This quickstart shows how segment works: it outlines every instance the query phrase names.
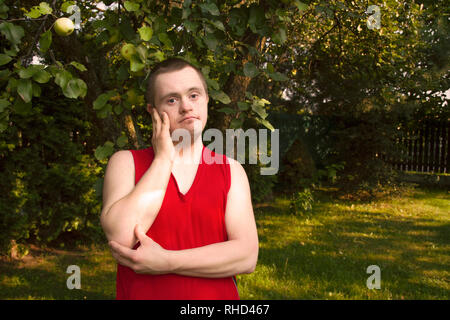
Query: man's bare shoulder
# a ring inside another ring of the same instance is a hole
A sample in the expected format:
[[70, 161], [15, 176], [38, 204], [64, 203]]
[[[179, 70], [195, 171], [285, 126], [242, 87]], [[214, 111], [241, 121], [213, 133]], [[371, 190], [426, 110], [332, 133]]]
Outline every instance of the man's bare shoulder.
[[116, 152], [109, 158], [108, 165], [128, 165], [133, 162], [133, 156], [130, 150], [121, 150]]
[[134, 160], [131, 151], [127, 150], [121, 150], [116, 152], [110, 157], [110, 158], [108, 162], [107, 169], [107, 174], [117, 173], [119, 174], [121, 173], [134, 172]]
[[226, 158], [228, 162], [230, 165], [230, 170], [231, 178], [235, 177], [235, 179], [241, 178], [239, 179], [247, 178], [247, 176], [245, 170], [240, 162], [234, 159], [227, 156]]

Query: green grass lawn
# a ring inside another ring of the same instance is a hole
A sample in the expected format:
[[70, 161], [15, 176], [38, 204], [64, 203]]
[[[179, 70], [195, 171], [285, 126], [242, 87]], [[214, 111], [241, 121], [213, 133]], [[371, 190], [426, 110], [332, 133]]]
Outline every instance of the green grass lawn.
[[[443, 190], [410, 188], [400, 196], [369, 202], [354, 202], [332, 199], [325, 192], [317, 191], [313, 194], [317, 200], [309, 216], [295, 216], [288, 214], [289, 201], [279, 197], [273, 202], [255, 207], [260, 243], [259, 261], [254, 274], [237, 276], [241, 299], [450, 299], [450, 192]], [[21, 261], [5, 259], [0, 259], [0, 299], [115, 299], [115, 264], [105, 245], [73, 251], [32, 249]], [[66, 270], [69, 265], [78, 265], [81, 270], [81, 290], [69, 290], [66, 286], [67, 275]], [[369, 265], [378, 265], [381, 270], [381, 289], [367, 289], [366, 282], [368, 276], [366, 270]]]

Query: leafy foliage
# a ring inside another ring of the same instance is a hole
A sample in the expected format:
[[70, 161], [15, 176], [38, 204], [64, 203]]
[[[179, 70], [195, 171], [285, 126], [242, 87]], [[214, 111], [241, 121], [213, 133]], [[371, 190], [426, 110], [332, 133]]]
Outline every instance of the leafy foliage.
[[311, 211], [314, 201], [314, 197], [309, 188], [304, 188], [303, 191], [298, 191], [292, 194], [291, 197], [289, 204], [289, 212], [294, 215], [304, 215]]
[[[276, 127], [269, 116], [276, 111], [290, 117], [301, 115], [304, 120], [296, 124], [312, 143], [311, 154], [320, 175], [352, 190], [391, 181], [392, 173], [378, 155], [395, 153], [393, 142], [405, 128], [413, 126], [422, 118], [449, 118], [449, 109], [443, 93], [449, 88], [448, 60], [449, 24], [442, 13], [449, 13], [445, 1], [420, 1], [404, 2], [388, 0], [380, 4], [381, 29], [369, 29], [366, 23], [370, 15], [365, 1], [308, 1], [288, 0], [216, 1], [111, 1], [16, 1], [0, 0], [0, 125], [1, 167], [5, 176], [2, 187], [11, 192], [2, 195], [2, 222], [9, 231], [1, 238], [21, 240], [33, 237], [45, 241], [55, 239], [64, 232], [90, 232], [99, 228], [92, 215], [98, 214], [100, 204], [93, 191], [99, 188], [107, 159], [118, 149], [147, 147], [151, 137], [151, 121], [144, 107], [147, 74], [154, 64], [172, 56], [179, 56], [200, 67], [205, 76], [210, 96], [208, 126], [221, 129], [244, 127], [246, 123], [268, 129], [288, 129], [282, 124]], [[246, 167], [255, 199], [265, 199], [276, 186], [276, 177], [259, 177], [258, 167]], [[65, 38], [54, 33], [53, 24], [60, 16], [76, 20], [74, 32]], [[134, 48], [128, 57], [120, 52], [126, 44]], [[49, 189], [55, 183], [60, 187], [54, 195]], [[60, 156], [49, 160], [49, 152]]]

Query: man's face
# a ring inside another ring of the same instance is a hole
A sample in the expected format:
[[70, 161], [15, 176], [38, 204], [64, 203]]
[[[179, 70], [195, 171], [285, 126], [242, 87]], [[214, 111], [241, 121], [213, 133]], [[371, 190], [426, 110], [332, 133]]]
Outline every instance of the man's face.
[[170, 121], [170, 134], [176, 129], [186, 129], [192, 134], [194, 131], [194, 127], [202, 132], [206, 125], [207, 119], [207, 106], [209, 99], [204, 87], [201, 79], [197, 72], [192, 67], [186, 67], [180, 70], [158, 75], [155, 82], [155, 95], [154, 99], [156, 109], [162, 117], [162, 112], [166, 112]]

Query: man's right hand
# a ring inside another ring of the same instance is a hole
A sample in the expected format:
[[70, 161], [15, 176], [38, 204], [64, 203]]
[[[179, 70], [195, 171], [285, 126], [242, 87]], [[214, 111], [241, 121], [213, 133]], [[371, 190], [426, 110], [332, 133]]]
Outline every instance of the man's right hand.
[[155, 155], [155, 159], [159, 159], [172, 162], [174, 161], [175, 153], [175, 148], [172, 141], [170, 133], [170, 123], [169, 118], [166, 112], [163, 112], [161, 118], [156, 108], [152, 107], [150, 112], [152, 119], [153, 128], [152, 143]]

